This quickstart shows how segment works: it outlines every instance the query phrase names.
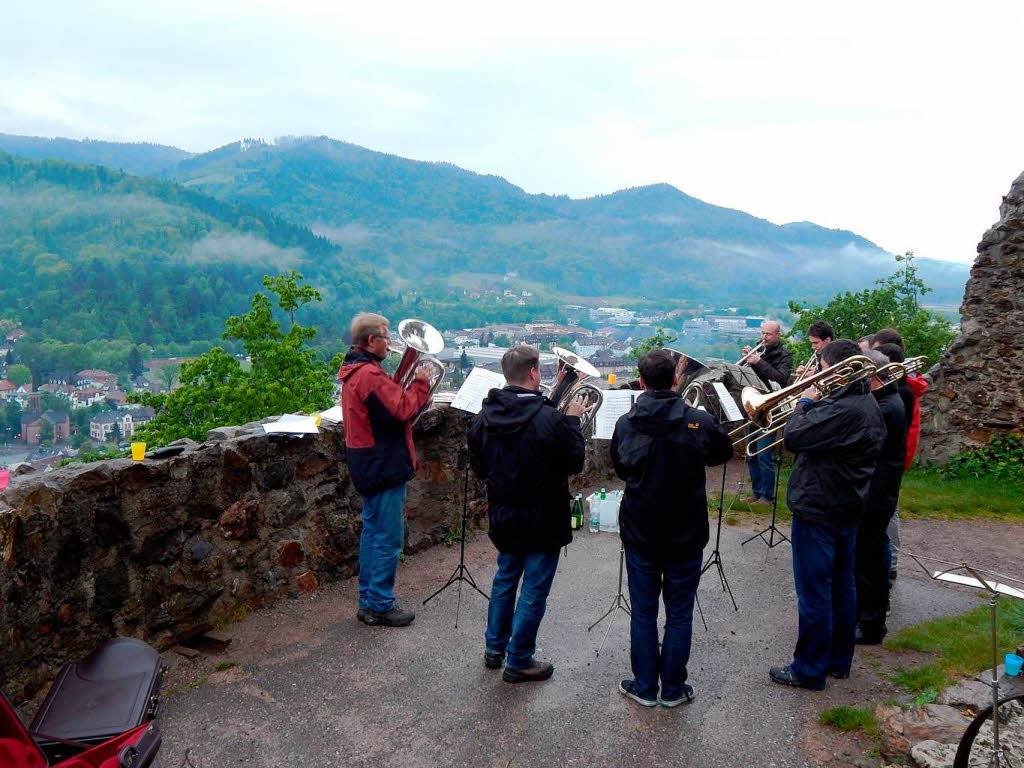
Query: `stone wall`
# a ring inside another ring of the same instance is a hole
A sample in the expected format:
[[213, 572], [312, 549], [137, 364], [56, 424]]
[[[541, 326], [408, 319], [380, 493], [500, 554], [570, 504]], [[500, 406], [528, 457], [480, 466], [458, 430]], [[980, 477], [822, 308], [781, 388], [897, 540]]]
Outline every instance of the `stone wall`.
[[[253, 425], [211, 431], [207, 441], [169, 459], [75, 464], [50, 472], [18, 476], [0, 496], [0, 685], [16, 701], [30, 697], [51, 679], [62, 663], [81, 657], [112, 635], [138, 636], [163, 649], [242, 613], [242, 608], [262, 605], [356, 574], [361, 505], [346, 469], [342, 427], [323, 428], [320, 435], [280, 439]], [[414, 431], [421, 468], [407, 489], [407, 553], [436, 544], [459, 525], [463, 471], [460, 457], [471, 416], [441, 405], [426, 412]], [[589, 447], [586, 471], [574, 483], [596, 482], [610, 476], [606, 441]], [[470, 513], [475, 524], [485, 525], [486, 513], [482, 484], [470, 476]]]
[[986, 232], [978, 246], [978, 255], [972, 268], [961, 310], [961, 334], [931, 372], [932, 384], [922, 401], [920, 456], [924, 460], [944, 460], [967, 447], [986, 444], [992, 435], [1024, 430], [1024, 177], [1024, 173], [1015, 180], [1000, 208], [1000, 220]]

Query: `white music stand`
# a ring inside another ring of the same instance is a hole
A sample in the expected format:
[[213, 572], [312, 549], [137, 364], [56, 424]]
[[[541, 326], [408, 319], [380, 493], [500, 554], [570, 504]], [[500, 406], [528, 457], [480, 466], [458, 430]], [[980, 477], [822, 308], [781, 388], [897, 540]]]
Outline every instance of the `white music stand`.
[[[987, 593], [990, 610], [990, 627], [993, 658], [992, 679], [985, 682], [992, 688], [992, 700], [993, 766], [998, 767], [1001, 761], [1002, 752], [999, 740], [999, 683], [997, 675], [998, 664], [997, 631], [997, 598], [1001, 594], [1024, 600], [1024, 581], [989, 570], [972, 566], [965, 563], [957, 563], [899, 550], [913, 559], [931, 579], [982, 589]], [[933, 571], [926, 566], [925, 562], [948, 566], [943, 569]], [[1012, 586], [1004, 582], [1010, 582], [1017, 586]]]

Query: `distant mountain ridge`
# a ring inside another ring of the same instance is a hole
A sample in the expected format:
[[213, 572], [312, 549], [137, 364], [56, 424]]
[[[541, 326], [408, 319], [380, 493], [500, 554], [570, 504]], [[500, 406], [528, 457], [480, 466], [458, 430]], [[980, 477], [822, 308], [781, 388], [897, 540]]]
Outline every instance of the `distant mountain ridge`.
[[[800, 221], [779, 226], [744, 212], [706, 203], [664, 183], [638, 187], [585, 199], [528, 193], [503, 178], [466, 171], [451, 164], [411, 160], [322, 137], [286, 137], [270, 142], [246, 139], [195, 156], [169, 147], [88, 142], [88, 148], [30, 139], [32, 152], [104, 154], [108, 165], [147, 167], [149, 175], [161, 176], [230, 203], [266, 210], [342, 244], [349, 258], [390, 269], [404, 281], [440, 283], [467, 273], [501, 275], [510, 270], [556, 294], [597, 297], [610, 296], [783, 304], [789, 298], [824, 300], [840, 290], [859, 290], [892, 271], [891, 257], [872, 242], [854, 233]], [[935, 291], [928, 299], [947, 303], [960, 302], [968, 266], [919, 258], [920, 274]], [[9, 147], [16, 137], [0, 135], [0, 151]]]

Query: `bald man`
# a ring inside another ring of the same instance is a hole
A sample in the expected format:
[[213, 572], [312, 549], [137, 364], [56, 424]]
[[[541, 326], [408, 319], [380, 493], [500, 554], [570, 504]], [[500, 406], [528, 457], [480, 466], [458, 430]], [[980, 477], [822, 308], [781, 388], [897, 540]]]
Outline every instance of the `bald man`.
[[[765, 346], [764, 352], [752, 354], [745, 361], [765, 383], [776, 382], [780, 388], [787, 385], [792, 369], [792, 353], [781, 343], [781, 327], [778, 321], [768, 320], [761, 324], [761, 339]], [[772, 449], [763, 451], [748, 460], [748, 468], [751, 480], [751, 496], [747, 499], [747, 503], [773, 503], [775, 491], [775, 472]], [[758, 450], [774, 441], [774, 437], [767, 437], [755, 443], [754, 450]], [[744, 354], [749, 353], [751, 347], [744, 347]]]

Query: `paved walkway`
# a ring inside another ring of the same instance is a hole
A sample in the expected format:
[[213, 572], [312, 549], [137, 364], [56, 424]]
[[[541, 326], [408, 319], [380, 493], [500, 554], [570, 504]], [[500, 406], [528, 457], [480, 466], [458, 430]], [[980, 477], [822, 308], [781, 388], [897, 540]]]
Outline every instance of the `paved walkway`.
[[[482, 665], [485, 599], [463, 588], [459, 626], [455, 629], [456, 587], [422, 608], [418, 603], [445, 581], [458, 559], [458, 548], [438, 547], [409, 559], [399, 570], [399, 592], [419, 615], [407, 629], [368, 628], [355, 620], [357, 584], [352, 579], [264, 610], [230, 628], [235, 640], [223, 656], [191, 662], [169, 654], [168, 688], [182, 689], [166, 699], [162, 715], [165, 738], [157, 768], [178, 768], [188, 747], [196, 767], [209, 768], [241, 763], [263, 766], [496, 766], [762, 766], [844, 765], [853, 759], [839, 752], [844, 741], [815, 723], [819, 711], [841, 704], [857, 704], [879, 695], [869, 653], [859, 654], [851, 680], [836, 682], [821, 694], [783, 688], [768, 682], [768, 665], [788, 662], [795, 638], [796, 616], [788, 543], [769, 551], [759, 540], [740, 548], [750, 530], [725, 527], [722, 548], [727, 574], [740, 608], [736, 613], [711, 571], [698, 591], [709, 631], [696, 619], [690, 677], [699, 697], [691, 707], [642, 709], [617, 693], [618, 680], [629, 676], [627, 617], [618, 612], [589, 634], [586, 627], [607, 609], [616, 593], [619, 541], [615, 534], [579, 534], [561, 562], [539, 638], [539, 657], [555, 662], [555, 676], [547, 683], [510, 685]], [[912, 577], [896, 582], [892, 628], [969, 608], [977, 602], [969, 592]], [[467, 548], [467, 562], [487, 592], [494, 572], [493, 549], [485, 535], [479, 533]], [[239, 665], [214, 672], [213, 661], [235, 662]], [[600, 658], [595, 653], [607, 627], [611, 628]]]

